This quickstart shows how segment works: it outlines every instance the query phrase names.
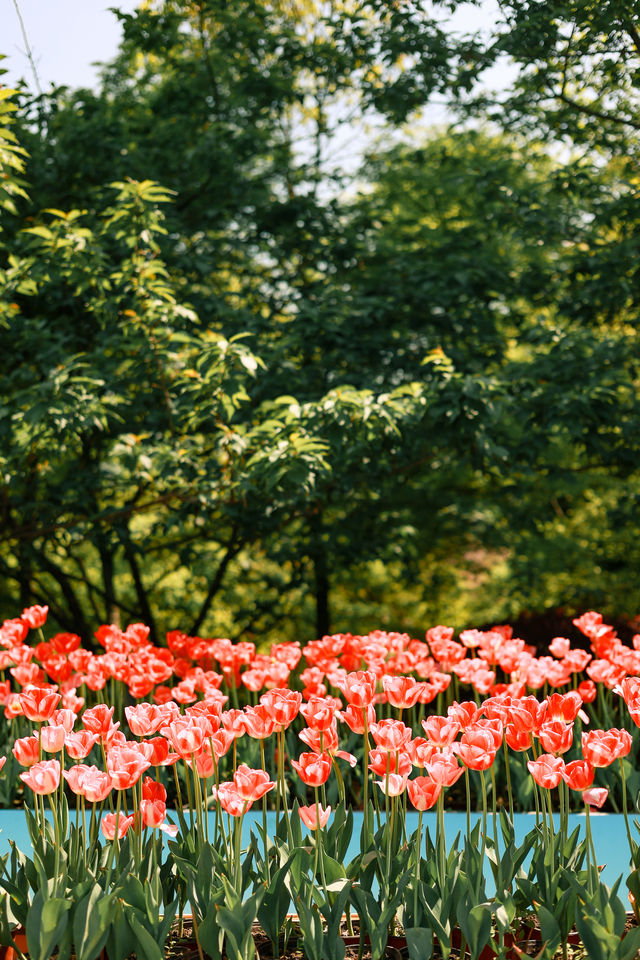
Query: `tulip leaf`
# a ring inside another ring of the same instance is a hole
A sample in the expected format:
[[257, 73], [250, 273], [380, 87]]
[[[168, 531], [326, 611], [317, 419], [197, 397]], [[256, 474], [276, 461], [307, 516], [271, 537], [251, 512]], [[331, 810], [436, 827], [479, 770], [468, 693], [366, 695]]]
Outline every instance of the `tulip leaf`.
[[405, 929], [405, 936], [407, 943], [409, 956], [409, 960], [429, 960], [433, 951], [433, 930], [428, 927], [414, 927]]
[[137, 960], [163, 960], [164, 956], [164, 952], [154, 938], [141, 921], [137, 912], [134, 909], [126, 911], [127, 921], [135, 937], [135, 949]]
[[33, 899], [27, 918], [26, 931], [29, 954], [32, 960], [49, 960], [60, 940], [67, 924], [68, 920], [66, 915], [72, 905], [71, 901], [63, 898], [52, 897], [45, 899], [40, 889]]
[[113, 894], [105, 894], [99, 885], [95, 883], [90, 891], [78, 903], [74, 911], [73, 928], [73, 941], [77, 960], [92, 960], [99, 955], [107, 940], [112, 919]]

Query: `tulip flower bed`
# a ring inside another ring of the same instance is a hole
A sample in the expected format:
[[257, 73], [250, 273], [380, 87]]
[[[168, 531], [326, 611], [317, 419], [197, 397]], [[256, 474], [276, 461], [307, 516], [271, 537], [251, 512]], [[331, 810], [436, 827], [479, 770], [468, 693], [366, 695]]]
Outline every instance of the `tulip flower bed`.
[[[633, 759], [640, 721], [640, 635], [627, 647], [595, 612], [574, 620], [590, 644], [589, 652], [556, 637], [547, 656], [538, 656], [504, 626], [485, 631], [432, 628], [421, 641], [399, 633], [343, 634], [257, 653], [254, 645], [168, 633], [166, 649], [151, 645], [145, 626], [103, 626], [95, 633], [101, 652], [86, 649], [76, 635], [62, 632], [45, 639], [47, 607], [32, 607], [0, 626], [0, 697], [6, 719], [0, 788], [5, 804], [24, 803], [31, 844], [0, 859], [0, 944], [34, 960], [58, 958], [163, 960], [164, 956], [240, 960], [258, 956], [334, 960], [393, 957], [555, 957], [632, 958], [640, 951], [640, 929], [627, 916], [625, 902], [640, 903], [640, 850], [634, 813], [640, 778]], [[603, 882], [595, 852], [589, 811], [595, 806], [622, 811], [630, 869], [612, 888]], [[532, 810], [531, 830], [517, 842], [513, 822], [518, 810]], [[453, 838], [445, 814], [453, 806], [463, 809], [465, 828]], [[584, 830], [570, 829], [570, 813], [584, 811]], [[248, 841], [241, 830], [249, 809], [256, 825]]]

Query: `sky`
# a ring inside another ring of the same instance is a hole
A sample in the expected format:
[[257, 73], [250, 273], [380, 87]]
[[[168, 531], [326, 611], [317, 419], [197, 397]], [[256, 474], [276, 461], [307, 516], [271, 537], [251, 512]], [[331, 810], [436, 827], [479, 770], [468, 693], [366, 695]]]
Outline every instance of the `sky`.
[[30, 88], [34, 89], [34, 81], [23, 38], [16, 3], [21, 15], [42, 88], [46, 92], [52, 85], [91, 86], [97, 81], [98, 69], [91, 64], [111, 59], [116, 52], [121, 34], [120, 24], [108, 7], [116, 6], [125, 12], [134, 11], [138, 0], [72, 0], [0, 0], [0, 51], [6, 58], [0, 66], [9, 72], [1, 79], [5, 85], [12, 86], [21, 78], [26, 79]]
[[[97, 83], [98, 69], [93, 64], [110, 60], [116, 53], [122, 30], [116, 17], [108, 7], [113, 6], [125, 12], [132, 12], [140, 0], [30, 0], [0, 0], [0, 54], [7, 56], [0, 66], [9, 72], [1, 79], [5, 85], [14, 86], [20, 78], [25, 78], [30, 88], [35, 89], [34, 80], [22, 33], [18, 9], [22, 19], [38, 74], [41, 87], [45, 92], [53, 85], [66, 85], [71, 87], [92, 86]], [[497, 15], [497, 0], [483, 0], [478, 7], [467, 6], [452, 19], [458, 28], [466, 32], [490, 27]], [[506, 84], [511, 75], [498, 66], [489, 82], [491, 86]]]

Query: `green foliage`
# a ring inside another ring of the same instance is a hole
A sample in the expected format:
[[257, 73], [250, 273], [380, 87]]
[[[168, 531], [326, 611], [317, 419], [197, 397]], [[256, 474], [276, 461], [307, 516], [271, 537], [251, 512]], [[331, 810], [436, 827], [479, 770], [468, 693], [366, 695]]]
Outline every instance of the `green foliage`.
[[[585, 0], [562, 6], [506, 0], [491, 40], [457, 36], [422, 3], [198, 2], [159, 0], [121, 17], [124, 41], [96, 91], [60, 89], [34, 103], [4, 95], [0, 105], [3, 229], [1, 254], [0, 346], [10, 360], [0, 375], [0, 502], [5, 547], [0, 565], [0, 605], [12, 615], [17, 603], [48, 602], [59, 626], [88, 635], [95, 621], [145, 620], [156, 639], [167, 628], [266, 639], [386, 626], [418, 630], [432, 619], [485, 622], [552, 605], [636, 611], [638, 464], [639, 417], [636, 362], [637, 169], [636, 41], [631, 14]], [[423, 142], [398, 145], [397, 131], [435, 93], [451, 96], [461, 110], [494, 120], [493, 127], [435, 133]], [[350, 189], [335, 153], [345, 129], [385, 118], [396, 145], [379, 144], [357, 170]], [[494, 110], [473, 85], [484, 68], [506, 52], [521, 66], [517, 84]], [[577, 144], [582, 152], [555, 157], [544, 141]]]

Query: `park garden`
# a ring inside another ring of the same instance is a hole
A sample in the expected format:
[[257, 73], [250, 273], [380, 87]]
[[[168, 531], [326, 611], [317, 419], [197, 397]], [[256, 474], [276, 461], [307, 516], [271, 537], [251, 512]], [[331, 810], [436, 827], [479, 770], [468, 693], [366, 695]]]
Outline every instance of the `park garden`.
[[[638, 387], [638, 160], [640, 48], [636, 0], [470, 3], [411, 0], [149, 0], [120, 18], [123, 40], [93, 89], [41, 88], [33, 59], [33, 85], [0, 86], [0, 529], [1, 811], [0, 941], [7, 960], [137, 959], [427, 960], [432, 957], [633, 958], [640, 949], [639, 733], [640, 713], [640, 407]], [[606, 872], [614, 850], [623, 857], [619, 871]]]

